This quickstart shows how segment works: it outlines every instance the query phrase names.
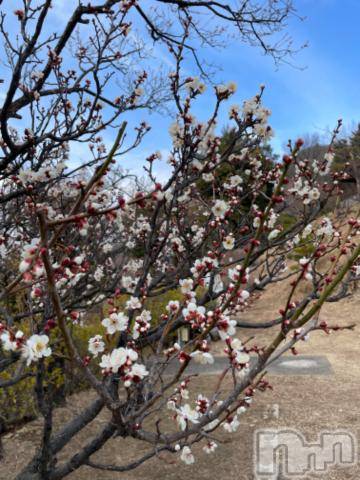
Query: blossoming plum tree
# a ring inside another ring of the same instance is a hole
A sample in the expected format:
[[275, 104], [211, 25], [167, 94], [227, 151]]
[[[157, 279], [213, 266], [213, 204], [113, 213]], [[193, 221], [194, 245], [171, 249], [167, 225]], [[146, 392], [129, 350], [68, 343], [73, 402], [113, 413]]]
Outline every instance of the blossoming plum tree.
[[[192, 108], [206, 87], [201, 79], [182, 75], [182, 62], [186, 50], [196, 53], [188, 43], [195, 27], [190, 8], [202, 7], [239, 26], [242, 38], [261, 46], [274, 56], [280, 52], [264, 43], [263, 36], [272, 33], [290, 11], [290, 4], [280, 7], [273, 0], [257, 12], [259, 20], [252, 25], [244, 14], [218, 2], [158, 1], [165, 8], [178, 7], [182, 34], [168, 34], [152, 21], [137, 1], [79, 4], [62, 32], [45, 37], [44, 24], [52, 3], [47, 0], [40, 2], [27, 1], [15, 14], [24, 44], [18, 45], [6, 31], [4, 14], [0, 25], [11, 70], [0, 115], [2, 156], [0, 162], [1, 188], [1, 372], [18, 365], [13, 379], [0, 382], [1, 389], [22, 381], [30, 374], [36, 377], [35, 395], [44, 422], [42, 440], [35, 456], [18, 479], [62, 479], [83, 465], [116, 472], [127, 471], [166, 450], [188, 464], [195, 463], [192, 445], [200, 442], [206, 455], [216, 450], [218, 431], [235, 432], [257, 392], [269, 388], [263, 374], [268, 365], [303, 339], [314, 329], [334, 330], [340, 327], [319, 323], [319, 313], [324, 302], [339, 299], [358, 275], [360, 220], [351, 217], [340, 225], [321, 215], [328, 198], [339, 194], [340, 171], [334, 174], [332, 184], [323, 181], [323, 172], [329, 173], [337, 127], [325, 158], [314, 161], [297, 159], [303, 141], [291, 143], [281, 162], [267, 162], [258, 149], [273, 133], [269, 123], [270, 111], [263, 106], [264, 87], [251, 99], [240, 105], [225, 106], [237, 88], [232, 82], [213, 88], [214, 109], [207, 121], [198, 121]], [[156, 152], [146, 159], [147, 188], [126, 191], [127, 181], [112, 175], [116, 160], [138, 144], [150, 128], [142, 122], [131, 145], [125, 145], [126, 111], [151, 105], [151, 96], [144, 100], [147, 74], [138, 74], [130, 89], [119, 97], [111, 98], [112, 71], [121, 76], [133, 10], [145, 21], [153, 38], [165, 42], [174, 58], [175, 69], [169, 73], [169, 84], [178, 114], [170, 128], [172, 147], [167, 160], [172, 173], [160, 184], [153, 170], [161, 155]], [[52, 359], [61, 358], [83, 377], [96, 398], [58, 431], [53, 424], [54, 395], [48, 381]], [[242, 322], [239, 315], [255, 293], [280, 280], [286, 280], [291, 288], [278, 318], [256, 326]], [[150, 451], [136, 462], [108, 466], [91, 459], [114, 435], [146, 442]], [[198, 392], [196, 377], [187, 373], [190, 364], [198, 361], [206, 373], [207, 365], [215, 362], [210, 334], [217, 329], [228, 364], [215, 381], [211, 396]], [[57, 456], [76, 434], [96, 419], [104, 408], [111, 415], [104, 428], [63, 462], [57, 463]], [[96, 334], [88, 339], [88, 353], [82, 356], [71, 326], [86, 324], [89, 311], [98, 304], [107, 307]], [[237, 327], [278, 328], [271, 343], [259, 346], [243, 337]], [[235, 134], [227, 149], [220, 151], [221, 138], [216, 129], [219, 112], [227, 107]], [[69, 68], [64, 47], [75, 37], [76, 27], [92, 26], [87, 42], [79, 35], [76, 52], [77, 69]], [[75, 166], [71, 161], [72, 147], [76, 142], [90, 145], [89, 160]], [[155, 317], [147, 306], [150, 298], [173, 292], [177, 293]], [[296, 220], [289, 228], [282, 223], [282, 214], [295, 199], [299, 208]], [[117, 130], [112, 148], [106, 146], [100, 134], [110, 127]], [[296, 262], [291, 255], [302, 246], [312, 244], [308, 255]], [[188, 341], [178, 343], [175, 333], [184, 327], [191, 331]], [[227, 180], [219, 182], [216, 171], [226, 165], [231, 166]], [[205, 181], [213, 194], [209, 195], [198, 186]], [[308, 286], [306, 295], [298, 292], [304, 281]], [[226, 381], [232, 386], [226, 394], [222, 386]], [[134, 247], [141, 248], [141, 255], [134, 255]], [[22, 308], [15, 300], [21, 296]]]

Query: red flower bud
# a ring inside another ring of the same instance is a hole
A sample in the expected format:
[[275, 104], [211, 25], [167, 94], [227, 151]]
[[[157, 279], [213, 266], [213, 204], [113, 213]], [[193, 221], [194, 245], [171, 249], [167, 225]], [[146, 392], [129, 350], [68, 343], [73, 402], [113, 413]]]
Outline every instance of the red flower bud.
[[288, 155], [284, 155], [283, 158], [283, 162], [287, 165], [291, 164], [292, 162], [292, 158]]

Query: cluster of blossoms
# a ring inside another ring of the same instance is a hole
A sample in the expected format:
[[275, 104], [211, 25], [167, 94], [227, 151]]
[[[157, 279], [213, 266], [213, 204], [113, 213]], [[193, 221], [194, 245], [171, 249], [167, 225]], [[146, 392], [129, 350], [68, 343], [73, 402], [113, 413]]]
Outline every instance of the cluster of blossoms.
[[316, 235], [319, 236], [331, 237], [334, 235], [339, 237], [339, 233], [334, 229], [332, 222], [328, 217], [324, 217], [321, 221], [321, 222], [320, 226], [316, 229]]
[[229, 115], [230, 119], [239, 120], [241, 114], [246, 122], [249, 122], [252, 126], [254, 134], [260, 136], [265, 139], [271, 138], [274, 134], [273, 130], [268, 124], [268, 120], [272, 112], [261, 104], [261, 95], [258, 95], [253, 98], [249, 100], [245, 100], [241, 109], [238, 105], [234, 105], [230, 107]]
[[192, 95], [200, 94], [204, 93], [206, 89], [206, 85], [202, 82], [200, 81], [198, 77], [191, 77], [187, 79], [186, 78], [185, 84], [186, 88], [191, 96]]
[[192, 274], [195, 279], [199, 277], [204, 275], [205, 272], [207, 272], [211, 271], [217, 267], [218, 267], [218, 262], [216, 258], [209, 257], [211, 256], [211, 252], [210, 255], [196, 260], [193, 267], [192, 266], [190, 270]]
[[292, 188], [288, 190], [298, 196], [302, 199], [304, 205], [308, 205], [312, 202], [317, 201], [320, 197], [320, 192], [318, 188], [311, 185], [307, 179], [302, 176], [300, 176], [294, 183]]
[[193, 327], [194, 328], [201, 328], [204, 324], [206, 321], [206, 312], [205, 307], [196, 305], [196, 303], [192, 302], [187, 303], [187, 307], [183, 309], [182, 313], [185, 320], [185, 321], [190, 323]]
[[35, 184], [40, 182], [44, 182], [48, 181], [52, 179], [56, 179], [66, 168], [66, 164], [63, 162], [59, 162], [52, 166], [43, 166], [37, 171], [27, 169], [25, 170], [21, 170], [18, 175], [19, 180], [24, 184]]
[[143, 335], [147, 333], [151, 326], [151, 312], [147, 310], [143, 310], [140, 315], [135, 318], [135, 321], [133, 329], [133, 333], [132, 335], [135, 340], [141, 335]]
[[130, 348], [121, 348], [114, 349], [110, 354], [103, 354], [99, 366], [102, 368], [103, 374], [118, 374], [123, 381], [126, 388], [130, 387], [132, 383], [138, 383], [149, 373], [146, 369], [144, 365], [136, 362], [138, 359], [138, 353], [134, 350]]
[[21, 357], [25, 360], [28, 366], [33, 362], [35, 362], [42, 358], [48, 357], [51, 355], [52, 351], [48, 345], [49, 341], [49, 337], [46, 335], [35, 334], [27, 338], [21, 330], [18, 330], [15, 334], [0, 324], [0, 333], [1, 331], [0, 339], [2, 348], [6, 351], [15, 352], [19, 351], [21, 353]]
[[242, 193], [242, 189], [241, 185], [243, 184], [243, 178], [239, 175], [231, 175], [228, 180], [228, 181], [224, 183], [224, 188], [231, 191], [231, 193]]
[[245, 351], [244, 347], [241, 342], [238, 338], [232, 338], [230, 337], [226, 339], [227, 349], [226, 347], [225, 352], [228, 356], [231, 364], [234, 368], [239, 370], [249, 365], [250, 358], [249, 354]]

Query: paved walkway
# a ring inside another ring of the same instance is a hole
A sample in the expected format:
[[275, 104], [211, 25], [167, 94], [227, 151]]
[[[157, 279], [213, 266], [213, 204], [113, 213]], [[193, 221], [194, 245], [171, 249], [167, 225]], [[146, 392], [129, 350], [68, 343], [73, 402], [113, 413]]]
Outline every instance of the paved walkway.
[[[269, 374], [278, 375], [330, 375], [333, 373], [331, 365], [326, 356], [300, 355], [296, 356], [284, 356], [272, 363], [267, 369]], [[223, 356], [221, 357], [215, 357], [214, 363], [210, 365], [203, 365], [193, 362], [189, 366], [186, 370], [186, 375], [202, 374], [211, 375], [220, 373], [225, 369], [228, 364], [228, 359]], [[172, 373], [179, 368], [177, 364], [171, 364], [168, 370]], [[254, 356], [252, 360], [256, 360]]]

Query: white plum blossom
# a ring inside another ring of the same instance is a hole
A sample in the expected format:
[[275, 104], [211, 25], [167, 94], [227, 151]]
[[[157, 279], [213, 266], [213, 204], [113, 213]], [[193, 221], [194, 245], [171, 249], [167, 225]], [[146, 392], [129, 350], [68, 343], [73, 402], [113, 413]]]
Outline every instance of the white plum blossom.
[[2, 348], [6, 351], [13, 351], [17, 350], [18, 346], [18, 341], [22, 339], [24, 335], [24, 333], [20, 330], [18, 330], [15, 335], [10, 334], [10, 332], [6, 331], [5, 331], [0, 335], [0, 339], [2, 343]]
[[22, 259], [19, 265], [19, 269], [20, 273], [24, 273], [29, 270], [34, 259], [34, 257], [38, 250], [40, 241], [38, 238], [34, 238], [31, 242], [32, 243], [26, 244], [24, 245], [21, 254]]
[[176, 251], [180, 253], [185, 251], [185, 247], [184, 247], [182, 242], [180, 238], [176, 237], [172, 238], [171, 237], [172, 248]]
[[189, 399], [189, 390], [187, 388], [187, 383], [186, 381], [182, 381], [180, 385], [179, 391], [182, 399], [186, 400]]
[[331, 237], [334, 233], [334, 229], [331, 221], [328, 217], [324, 217], [321, 222], [321, 223], [320, 227], [317, 228], [316, 233], [317, 236], [321, 236], [323, 235], [329, 237]]
[[202, 83], [198, 77], [193, 77], [193, 78], [186, 82], [185, 86], [189, 93], [202, 93], [206, 90], [206, 86], [203, 82]]
[[183, 462], [188, 465], [193, 464], [195, 461], [195, 459], [190, 448], [191, 447], [185, 446], [182, 449], [182, 451], [180, 457]]
[[311, 281], [313, 278], [311, 271], [312, 271], [312, 266], [309, 259], [305, 257], [302, 257], [299, 261], [299, 263], [303, 270], [303, 275], [306, 280]]
[[147, 375], [148, 375], [148, 372], [143, 364], [134, 363], [136, 364], [132, 365], [131, 371], [131, 375], [134, 377], [137, 377], [141, 379]]
[[313, 230], [313, 227], [311, 223], [309, 224], [305, 227], [305, 228], [302, 233], [302, 236], [305, 238], [311, 234]]
[[253, 126], [254, 133], [259, 136], [266, 140], [267, 139], [269, 139], [274, 136], [274, 132], [272, 128], [269, 125], [258, 123]]
[[136, 363], [131, 366], [131, 370], [127, 373], [124, 379], [124, 386], [128, 388], [133, 382], [136, 383], [140, 382], [143, 378], [149, 374], [149, 373], [144, 365]]
[[225, 85], [221, 84], [215, 87], [216, 91], [219, 96], [223, 96], [227, 97], [235, 93], [237, 89], [237, 86], [235, 82], [229, 82], [229, 83]]
[[172, 398], [170, 398], [167, 403], [167, 409], [172, 411], [176, 411], [176, 399]]
[[331, 167], [335, 157], [335, 153], [332, 151], [328, 151], [324, 156], [324, 161], [320, 166], [319, 174], [323, 176], [329, 174]]
[[27, 259], [25, 259], [21, 261], [19, 265], [19, 269], [20, 273], [23, 273], [30, 269], [31, 262]]
[[193, 280], [190, 278], [186, 279], [183, 279], [179, 281], [179, 284], [181, 288], [181, 292], [185, 294], [191, 292], [193, 288]]
[[307, 257], [303, 257], [299, 260], [299, 264], [302, 266], [305, 266], [309, 264], [310, 263], [310, 259], [306, 258]]
[[103, 252], [106, 254], [111, 252], [113, 248], [113, 246], [109, 243], [105, 243], [102, 248]]
[[229, 348], [225, 349], [225, 351], [229, 356], [231, 363], [234, 367], [238, 369], [243, 366], [248, 364], [250, 362], [250, 358], [249, 354], [245, 352], [241, 340], [237, 338], [227, 338], [227, 344]]
[[128, 240], [126, 243], [126, 247], [131, 250], [131, 249], [135, 248], [136, 244], [134, 240]]
[[235, 328], [237, 323], [236, 320], [231, 320], [227, 317], [223, 316], [221, 320], [218, 321], [217, 325], [219, 332], [220, 337], [222, 340], [226, 340], [229, 336], [233, 336], [236, 332], [236, 328]]
[[81, 265], [83, 262], [85, 257], [83, 256], [85, 255], [78, 255], [80, 256], [76, 256], [73, 260], [77, 265]]
[[101, 335], [97, 335], [91, 338], [90, 337], [88, 344], [89, 344], [88, 349], [91, 354], [95, 357], [100, 353], [102, 353], [105, 349], [105, 344], [103, 340]]
[[258, 228], [260, 226], [261, 222], [261, 218], [260, 216], [256, 216], [253, 220], [253, 226], [254, 228]]
[[[220, 292], [224, 289], [224, 285], [222, 280], [221, 275], [217, 274], [213, 277], [213, 292], [216, 293]], [[206, 284], [208, 287], [210, 283], [210, 275], [209, 275], [205, 278]]]
[[[62, 172], [66, 167], [65, 162], [59, 161], [55, 166], [47, 165], [46, 164], [41, 167], [36, 171], [31, 169], [21, 169], [18, 174], [19, 180], [24, 184], [29, 183], [33, 183], [45, 181], [51, 178], [55, 178], [62, 173]], [[33, 91], [33, 95], [36, 101], [40, 98], [38, 91]]]
[[132, 292], [134, 289], [136, 285], [136, 282], [132, 277], [128, 276], [123, 276], [121, 280], [122, 285], [128, 292]]
[[239, 420], [238, 419], [236, 414], [234, 417], [229, 417], [225, 420], [223, 424], [222, 424], [225, 431], [229, 433], [233, 433], [236, 432], [240, 424]]
[[222, 243], [224, 248], [227, 250], [231, 250], [234, 248], [235, 244], [235, 240], [233, 236], [231, 235], [227, 235], [229, 236], [226, 236]]
[[268, 236], [268, 240], [270, 241], [278, 237], [279, 234], [281, 233], [279, 229], [275, 229], [271, 231]]
[[229, 209], [229, 205], [223, 200], [216, 200], [216, 201], [213, 207], [212, 208], [212, 213], [213, 213], [215, 217], [222, 219], [226, 216], [225, 215]]
[[126, 303], [126, 308], [130, 310], [133, 310], [141, 308], [142, 306], [141, 302], [140, 302], [139, 298], [131, 296], [129, 300]]
[[213, 181], [215, 177], [214, 177], [213, 173], [203, 173], [202, 175], [202, 179], [206, 182], [211, 182]]
[[275, 213], [273, 209], [272, 208], [269, 214], [269, 218], [266, 221], [266, 226], [270, 229], [274, 229], [276, 222], [278, 218], [278, 214]]
[[172, 138], [172, 141], [175, 148], [181, 147], [181, 146], [183, 142], [183, 137], [184, 133], [183, 128], [179, 125], [180, 124], [176, 121], [171, 124], [169, 129], [169, 133]]
[[203, 451], [207, 454], [210, 454], [215, 452], [215, 451], [218, 446], [218, 444], [217, 443], [213, 441], [210, 441], [206, 443], [207, 444], [203, 447]]
[[231, 188], [232, 187], [236, 187], [242, 184], [243, 182], [243, 180], [241, 176], [237, 175], [234, 175], [229, 178]]
[[240, 106], [235, 104], [231, 106], [229, 110], [229, 118], [232, 119], [237, 118], [240, 112]]
[[173, 314], [179, 311], [180, 305], [179, 301], [175, 300], [176, 301], [170, 300], [172, 301], [169, 301], [166, 307], [167, 312]]
[[230, 344], [233, 349], [242, 351], [243, 349], [243, 345], [240, 339], [235, 337], [230, 340]]
[[206, 413], [208, 409], [209, 405], [209, 399], [201, 394], [199, 394], [196, 401], [196, 411], [200, 412], [202, 415]]
[[319, 199], [320, 198], [320, 194], [319, 190], [315, 187], [309, 191], [309, 197], [311, 201], [314, 201]]
[[240, 295], [241, 299], [245, 301], [250, 297], [250, 293], [246, 290], [242, 289], [244, 290], [241, 290]]
[[311, 189], [305, 186], [302, 190], [298, 191], [298, 194], [303, 196], [303, 201], [304, 205], [307, 205], [314, 201], [318, 200], [320, 198], [320, 194], [319, 190], [315, 187]]
[[203, 365], [209, 364], [213, 364], [214, 362], [214, 358], [211, 353], [207, 352], [205, 352], [198, 350], [193, 351], [190, 356], [195, 360], [195, 362], [199, 363]]
[[229, 279], [233, 282], [235, 282], [239, 279], [240, 275], [240, 272], [238, 268], [236, 267], [234, 268], [230, 268], [228, 271], [228, 275]]
[[198, 423], [199, 416], [199, 412], [194, 409], [191, 408], [189, 404], [185, 404], [176, 410], [177, 413], [176, 418], [178, 424], [180, 428], [180, 429], [184, 431], [187, 427], [188, 422], [194, 423]]
[[245, 406], [241, 406], [236, 410], [238, 411], [236, 411], [238, 415], [241, 415], [247, 411], [245, 410], [247, 410]]
[[52, 348], [48, 347], [49, 337], [46, 335], [41, 335], [35, 334], [30, 337], [22, 347], [22, 355], [26, 360], [28, 366], [32, 361], [36, 361], [41, 358], [51, 356], [51, 349]]
[[128, 323], [129, 319], [128, 318], [125, 314], [121, 312], [119, 313], [113, 312], [107, 318], [103, 319], [101, 323], [106, 329], [108, 334], [111, 335], [119, 331], [119, 332], [126, 331], [128, 327]]
[[247, 353], [243, 352], [241, 352], [237, 351], [236, 354], [235, 359], [237, 363], [242, 364], [246, 364], [250, 361], [250, 357]]

